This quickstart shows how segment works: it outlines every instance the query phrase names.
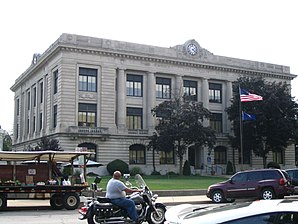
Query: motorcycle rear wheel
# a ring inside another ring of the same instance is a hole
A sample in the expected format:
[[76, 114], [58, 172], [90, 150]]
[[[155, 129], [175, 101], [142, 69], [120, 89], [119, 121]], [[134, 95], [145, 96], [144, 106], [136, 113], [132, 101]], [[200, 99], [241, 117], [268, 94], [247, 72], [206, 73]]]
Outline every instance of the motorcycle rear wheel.
[[92, 215], [89, 217], [87, 219], [88, 224], [99, 224], [102, 222], [97, 222], [96, 219], [96, 215], [92, 214], [94, 215]]
[[160, 224], [164, 223], [165, 219], [165, 215], [166, 209], [164, 205], [162, 204], [157, 204], [155, 205], [157, 213], [157, 215], [154, 210], [150, 208], [148, 211], [146, 218], [147, 222], [150, 224]]

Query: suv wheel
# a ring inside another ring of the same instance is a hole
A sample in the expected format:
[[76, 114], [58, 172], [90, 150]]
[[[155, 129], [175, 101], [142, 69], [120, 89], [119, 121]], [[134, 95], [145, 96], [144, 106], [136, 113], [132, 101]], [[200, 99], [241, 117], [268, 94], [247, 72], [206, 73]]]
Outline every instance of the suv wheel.
[[275, 198], [275, 194], [272, 188], [265, 188], [264, 190], [263, 188], [262, 195], [262, 199], [266, 200], [270, 200]]
[[213, 192], [212, 195], [212, 201], [216, 203], [221, 203], [225, 201], [224, 196], [222, 191], [217, 190]]

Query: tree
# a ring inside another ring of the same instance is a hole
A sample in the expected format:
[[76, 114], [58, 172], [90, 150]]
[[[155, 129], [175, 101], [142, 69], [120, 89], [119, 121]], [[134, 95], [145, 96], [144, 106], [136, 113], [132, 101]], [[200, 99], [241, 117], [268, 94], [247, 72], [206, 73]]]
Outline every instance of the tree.
[[45, 136], [43, 137], [42, 137], [39, 143], [37, 143], [38, 146], [34, 149], [37, 151], [48, 151], [46, 150], [60, 151], [59, 141], [55, 139], [50, 139]]
[[153, 167], [153, 173], [156, 173], [155, 158], [155, 152], [158, 151], [157, 148], [157, 138], [158, 140], [157, 134], [155, 131], [152, 136], [149, 137], [149, 141], [150, 140], [147, 146], [148, 151], [149, 150], [152, 149], [152, 153]]
[[3, 151], [11, 151], [12, 149], [12, 139], [11, 137], [7, 132], [3, 139]]
[[179, 160], [179, 172], [181, 176], [183, 173], [183, 157], [189, 146], [195, 145], [196, 147], [207, 146], [211, 148], [214, 146], [216, 138], [215, 133], [210, 127], [203, 127], [203, 119], [209, 119], [211, 115], [208, 109], [204, 108], [202, 102], [190, 101], [186, 100], [182, 97], [180, 98], [176, 97], [169, 101], [164, 101], [154, 108], [152, 110], [153, 115], [161, 118], [159, 124], [155, 128], [157, 132], [157, 137], [156, 142], [158, 150], [167, 152], [174, 150]]
[[243, 136], [243, 153], [247, 154], [252, 150], [256, 156], [262, 157], [264, 167], [266, 167], [267, 161], [267, 156], [270, 151], [277, 152], [281, 152], [285, 150], [290, 142], [294, 140], [297, 129], [297, 120], [298, 104], [293, 99], [290, 94], [290, 88], [289, 84], [278, 82], [266, 82], [263, 78], [257, 77], [240, 77], [233, 87], [234, 92], [234, 96], [232, 100], [232, 105], [227, 110], [229, 118], [233, 123], [234, 136], [230, 138], [232, 147], [240, 150], [240, 122], [239, 107], [240, 103], [239, 94], [239, 85], [244, 89], [252, 93], [263, 96], [263, 101], [256, 101], [241, 103], [242, 111], [256, 116], [256, 121], [243, 121]]

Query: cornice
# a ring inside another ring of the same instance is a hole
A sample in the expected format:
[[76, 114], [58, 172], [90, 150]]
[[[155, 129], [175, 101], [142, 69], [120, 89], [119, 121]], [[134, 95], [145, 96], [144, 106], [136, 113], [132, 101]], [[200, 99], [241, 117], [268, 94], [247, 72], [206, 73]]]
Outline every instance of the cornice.
[[126, 59], [136, 60], [141, 61], [159, 63], [188, 67], [203, 69], [213, 70], [226, 72], [237, 73], [241, 75], [247, 75], [267, 77], [271, 78], [291, 80], [297, 76], [289, 73], [279, 73], [262, 71], [249, 69], [243, 69], [238, 67], [226, 66], [217, 64], [213, 64], [202, 62], [198, 62], [191, 60], [185, 60], [174, 58], [164, 58], [145, 55], [141, 55], [129, 53], [124, 53], [116, 52], [105, 50], [98, 50], [82, 48], [69, 46], [59, 46], [60, 51], [66, 51], [78, 53], [81, 53], [97, 55], [101, 55], [109, 57], [116, 57]]

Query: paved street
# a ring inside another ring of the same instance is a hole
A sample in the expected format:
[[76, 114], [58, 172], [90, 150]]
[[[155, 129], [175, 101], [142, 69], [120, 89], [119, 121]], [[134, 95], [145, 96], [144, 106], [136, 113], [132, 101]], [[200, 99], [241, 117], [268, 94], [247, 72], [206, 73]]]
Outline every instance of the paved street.
[[[26, 224], [73, 224], [85, 224], [88, 222], [84, 221], [78, 220], [79, 215], [78, 210], [60, 210], [56, 211], [51, 209], [50, 205], [49, 200], [8, 200], [8, 210], [0, 212], [0, 223], [7, 224], [15, 224], [19, 223]], [[197, 196], [191, 196], [169, 197], [162, 197], [158, 198], [158, 202], [164, 203], [168, 206], [176, 204], [184, 203], [188, 202], [189, 203], [207, 203], [207, 202], [211, 203], [211, 201], [203, 195]]]
[[[0, 212], [0, 223], [7, 224], [20, 224], [18, 223], [27, 224], [85, 224], [88, 222], [84, 221], [78, 220], [79, 215], [78, 210], [52, 210], [49, 203], [49, 200], [8, 200], [8, 210]], [[163, 197], [158, 198], [158, 202], [164, 203], [168, 207], [178, 204], [186, 203], [197, 204], [206, 204], [215, 205], [204, 195], [199, 195], [195, 196]], [[291, 196], [285, 198], [297, 199], [297, 195]], [[243, 199], [241, 200], [236, 200], [236, 202], [241, 202], [246, 201]]]

